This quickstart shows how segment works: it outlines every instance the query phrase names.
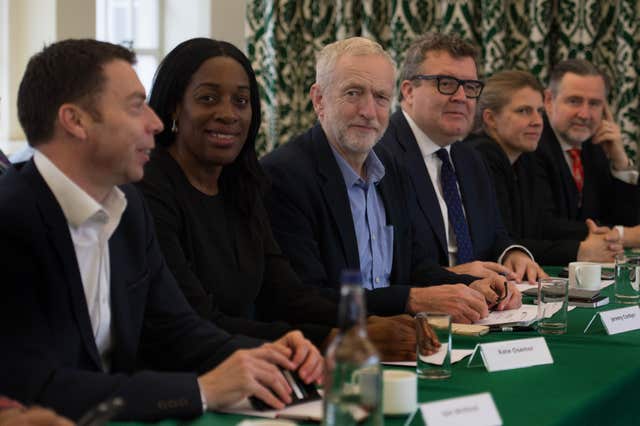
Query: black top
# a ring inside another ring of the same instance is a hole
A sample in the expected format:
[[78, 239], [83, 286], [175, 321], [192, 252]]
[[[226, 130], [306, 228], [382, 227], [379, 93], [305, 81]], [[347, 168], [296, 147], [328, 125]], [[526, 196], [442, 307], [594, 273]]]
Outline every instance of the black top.
[[478, 135], [471, 135], [463, 143], [474, 148], [481, 154], [491, 175], [496, 194], [496, 198], [503, 222], [511, 236], [520, 244], [524, 245], [531, 251], [538, 262], [547, 265], [564, 265], [576, 259], [580, 241], [576, 239], [567, 239], [559, 240], [545, 239], [545, 224], [554, 219], [548, 217], [550, 202], [548, 197], [536, 183], [537, 166], [532, 154], [524, 152], [512, 165], [500, 145], [487, 135], [483, 133]]
[[[191, 185], [179, 165], [165, 149], [159, 148], [153, 152], [150, 162], [146, 166], [144, 179], [139, 185], [146, 198], [155, 221], [159, 243], [169, 266], [190, 303], [201, 316], [213, 321], [228, 331], [269, 339], [274, 339], [295, 328], [300, 328], [315, 344], [321, 344], [337, 320], [337, 305], [314, 292], [310, 292], [302, 286], [274, 239], [261, 200], [257, 203], [252, 219], [252, 227], [222, 195], [211, 196], [201, 193]], [[270, 322], [279, 320], [288, 322]]]

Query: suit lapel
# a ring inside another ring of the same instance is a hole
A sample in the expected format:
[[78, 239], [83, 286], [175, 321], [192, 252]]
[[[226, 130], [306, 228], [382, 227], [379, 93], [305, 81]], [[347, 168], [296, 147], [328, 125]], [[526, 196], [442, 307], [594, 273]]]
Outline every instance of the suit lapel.
[[357, 242], [350, 205], [343, 177], [324, 133], [319, 124], [313, 127], [311, 135], [313, 147], [317, 161], [318, 172], [321, 177], [322, 184], [321, 187], [329, 209], [337, 227], [348, 266], [352, 268], [360, 269]]
[[84, 289], [81, 279], [75, 251], [66, 219], [55, 197], [35, 166], [32, 160], [25, 165], [21, 171], [33, 189], [42, 219], [48, 230], [48, 238], [64, 271], [65, 283], [59, 283], [68, 287], [76, 321], [86, 349], [94, 363], [97, 369], [102, 369], [102, 365], [91, 326], [91, 322], [87, 307]]
[[445, 236], [443, 219], [434, 187], [438, 183], [432, 183], [428, 172], [425, 165], [423, 157], [413, 133], [401, 110], [399, 110], [391, 117], [391, 123], [395, 125], [396, 139], [399, 146], [403, 153], [403, 160], [413, 184], [420, 208], [428, 220], [432, 228], [436, 233], [441, 252], [447, 254], [447, 245]]
[[131, 335], [133, 328], [129, 319], [130, 308], [126, 285], [123, 278], [128, 276], [127, 271], [127, 255], [129, 252], [124, 235], [116, 230], [109, 240], [110, 274], [110, 282], [112, 318], [113, 335], [117, 337], [117, 350], [112, 350], [112, 368], [119, 370], [126, 371], [134, 365], [136, 360], [132, 357], [136, 354], [136, 350], [133, 345], [136, 340], [135, 336]]
[[556, 164], [559, 169], [562, 183], [562, 189], [565, 194], [565, 197], [567, 201], [565, 208], [569, 213], [568, 217], [575, 218], [578, 213], [577, 208], [579, 200], [579, 193], [574, 180], [570, 169], [568, 165], [562, 148], [551, 128], [550, 130], [552, 137], [550, 140], [550, 148], [554, 164]]
[[475, 185], [477, 185], [476, 178], [468, 172], [475, 169], [472, 157], [468, 155], [461, 155], [459, 149], [462, 142], [458, 141], [451, 145], [451, 155], [461, 194], [462, 201], [466, 215], [466, 220], [468, 225], [470, 236], [472, 241], [478, 241], [478, 235], [483, 231], [477, 228], [476, 224], [472, 219], [476, 217], [481, 217], [484, 215], [482, 211], [477, 210], [484, 208], [476, 197]]
[[[400, 242], [398, 236], [398, 225], [402, 222], [401, 213], [407, 214], [397, 207], [405, 205], [395, 196], [397, 195], [394, 184], [389, 175], [391, 166], [385, 163], [386, 171], [384, 176], [377, 185], [377, 189], [384, 205], [386, 217], [386, 225], [392, 225], [394, 230], [391, 277], [399, 277], [400, 259], [399, 253], [402, 253], [400, 249]], [[392, 284], [397, 280], [392, 279]]]

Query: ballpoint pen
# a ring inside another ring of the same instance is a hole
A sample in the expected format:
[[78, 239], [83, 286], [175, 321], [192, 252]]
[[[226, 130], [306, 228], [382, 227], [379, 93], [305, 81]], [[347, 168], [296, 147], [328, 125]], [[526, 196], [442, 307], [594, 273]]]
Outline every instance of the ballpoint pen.
[[511, 332], [530, 331], [534, 331], [535, 329], [534, 327], [530, 326], [490, 326], [489, 331], [492, 332]]
[[489, 306], [489, 310], [491, 311], [495, 309], [495, 308], [501, 301], [506, 299], [508, 295], [508, 284], [505, 280], [504, 285], [504, 291], [502, 295], [498, 295], [498, 297], [494, 303], [493, 304]]

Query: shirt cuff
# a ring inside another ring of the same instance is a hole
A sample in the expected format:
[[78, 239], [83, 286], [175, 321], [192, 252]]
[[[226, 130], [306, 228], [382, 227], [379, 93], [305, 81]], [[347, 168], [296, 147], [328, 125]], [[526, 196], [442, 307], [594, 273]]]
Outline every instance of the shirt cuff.
[[204, 415], [207, 412], [208, 408], [208, 406], [205, 394], [199, 382], [198, 381], [198, 385], [201, 399], [202, 405], [202, 411]]
[[616, 170], [611, 167], [610, 169], [613, 177], [631, 185], [637, 185], [640, 174], [637, 170], [633, 169], [621, 170]]
[[502, 264], [504, 259], [504, 258], [508, 252], [514, 249], [518, 249], [524, 252], [534, 261], [535, 261], [534, 257], [530, 251], [525, 247], [521, 245], [511, 245], [504, 250], [500, 256], [497, 261], [497, 263]]

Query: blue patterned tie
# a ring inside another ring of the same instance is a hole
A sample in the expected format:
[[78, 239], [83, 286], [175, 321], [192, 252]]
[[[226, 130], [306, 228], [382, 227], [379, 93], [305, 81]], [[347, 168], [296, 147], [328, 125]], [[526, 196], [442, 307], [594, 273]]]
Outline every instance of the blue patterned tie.
[[435, 152], [438, 157], [442, 162], [441, 173], [441, 183], [443, 195], [448, 211], [448, 215], [450, 223], [453, 227], [457, 242], [457, 263], [460, 264], [469, 262], [474, 260], [473, 249], [467, 223], [463, 212], [461, 199], [458, 191], [456, 174], [455, 176], [448, 152], [444, 147]]

